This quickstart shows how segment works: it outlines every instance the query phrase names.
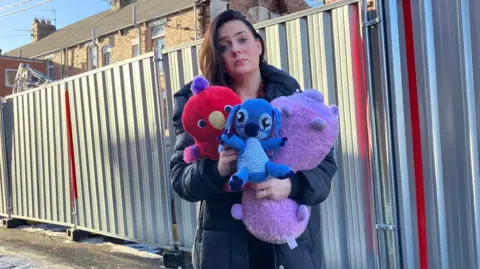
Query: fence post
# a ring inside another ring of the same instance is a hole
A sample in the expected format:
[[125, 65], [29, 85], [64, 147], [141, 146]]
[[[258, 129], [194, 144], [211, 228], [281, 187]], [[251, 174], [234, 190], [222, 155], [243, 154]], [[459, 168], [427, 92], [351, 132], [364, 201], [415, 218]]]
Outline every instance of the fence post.
[[70, 192], [70, 197], [72, 212], [72, 220], [74, 227], [73, 229], [76, 230], [77, 226], [77, 222], [76, 215], [77, 217], [76, 208], [76, 203], [78, 202], [78, 198], [76, 180], [76, 172], [74, 156], [72, 129], [70, 110], [69, 98], [68, 89], [65, 89], [65, 99], [66, 115], [66, 119], [68, 139], [69, 156], [70, 164], [70, 181], [71, 185]]

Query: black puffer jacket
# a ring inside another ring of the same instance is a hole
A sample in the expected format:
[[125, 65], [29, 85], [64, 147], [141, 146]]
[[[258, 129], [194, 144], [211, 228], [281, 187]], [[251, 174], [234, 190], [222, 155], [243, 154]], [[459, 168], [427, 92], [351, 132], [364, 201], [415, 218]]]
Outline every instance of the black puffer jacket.
[[[170, 173], [173, 188], [178, 195], [187, 201], [196, 202], [201, 201], [201, 206], [193, 253], [193, 263], [196, 269], [249, 269], [248, 242], [255, 239], [248, 233], [241, 220], [235, 220], [230, 214], [232, 205], [241, 201], [241, 193], [227, 193], [222, 191], [223, 184], [229, 179], [220, 177], [217, 167], [217, 161], [205, 159], [199, 160], [192, 164], [188, 164], [183, 161], [183, 152], [186, 147], [194, 143], [193, 138], [184, 132], [181, 117], [184, 106], [191, 94], [189, 83], [174, 95], [174, 126], [177, 138], [172, 158], [170, 162]], [[292, 177], [292, 189], [291, 198], [302, 204], [312, 206], [312, 213], [306, 232], [297, 239], [298, 247], [292, 250], [286, 245], [272, 245], [266, 247], [272, 247], [275, 268], [286, 269], [321, 269], [323, 252], [321, 243], [319, 204], [327, 198], [330, 191], [331, 181], [337, 169], [332, 150], [329, 154], [314, 170], [299, 172]], [[297, 81], [286, 73], [268, 64], [261, 64], [261, 71], [262, 77], [265, 84], [266, 98], [269, 102], [276, 97], [292, 95], [300, 87]]]

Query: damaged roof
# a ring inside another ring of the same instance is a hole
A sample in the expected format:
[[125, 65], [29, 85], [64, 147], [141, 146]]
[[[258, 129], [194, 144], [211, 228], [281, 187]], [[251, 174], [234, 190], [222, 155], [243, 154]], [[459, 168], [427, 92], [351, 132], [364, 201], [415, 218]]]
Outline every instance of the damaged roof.
[[53, 52], [87, 42], [92, 39], [92, 28], [96, 28], [96, 36], [98, 37], [127, 28], [133, 27], [133, 5], [136, 5], [137, 19], [138, 24], [166, 16], [186, 8], [192, 7], [195, 1], [193, 0], [137, 0], [117, 10], [110, 9], [94, 15], [62, 28], [42, 39], [34, 43], [30, 43], [21, 47], [12, 50], [6, 53], [7, 56], [18, 56], [19, 50], [22, 57], [27, 58], [39, 57]]

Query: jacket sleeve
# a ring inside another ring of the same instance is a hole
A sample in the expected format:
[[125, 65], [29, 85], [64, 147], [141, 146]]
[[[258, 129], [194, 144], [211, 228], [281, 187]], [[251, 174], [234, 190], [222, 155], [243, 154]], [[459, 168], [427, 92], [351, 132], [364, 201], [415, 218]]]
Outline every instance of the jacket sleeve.
[[185, 132], [182, 124], [181, 117], [184, 105], [188, 99], [183, 96], [176, 96], [173, 120], [176, 138], [176, 142], [174, 148], [174, 152], [170, 160], [169, 168], [171, 184], [175, 192], [183, 199], [191, 202], [195, 202], [207, 199], [213, 195], [222, 193], [223, 183], [227, 180], [219, 175], [217, 166], [218, 162], [208, 159], [202, 159], [190, 164], [186, 163], [183, 158], [184, 149], [194, 143], [193, 139], [189, 134]]
[[292, 185], [291, 193], [289, 197], [299, 203], [310, 206], [314, 206], [319, 204], [326, 200], [330, 192], [331, 186], [331, 182], [337, 170], [337, 166], [333, 154], [333, 147], [326, 157], [325, 157], [319, 165], [311, 170], [297, 172], [295, 175], [291, 177]]

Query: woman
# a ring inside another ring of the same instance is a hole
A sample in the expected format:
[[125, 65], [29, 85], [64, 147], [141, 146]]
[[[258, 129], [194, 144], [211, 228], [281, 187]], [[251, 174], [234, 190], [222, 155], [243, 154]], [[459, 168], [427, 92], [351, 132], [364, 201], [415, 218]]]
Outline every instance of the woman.
[[[272, 199], [292, 198], [302, 204], [312, 206], [312, 214], [306, 231], [297, 239], [298, 247], [292, 250], [286, 245], [274, 245], [261, 242], [248, 233], [242, 221], [233, 219], [230, 212], [232, 205], [241, 201], [241, 193], [229, 193], [222, 191], [223, 186], [236, 168], [237, 152], [232, 149], [223, 150], [218, 161], [203, 159], [189, 165], [183, 161], [183, 150], [194, 142], [192, 137], [185, 133], [181, 121], [182, 109], [191, 95], [190, 82], [177, 92], [174, 97], [175, 106], [173, 120], [177, 139], [170, 165], [170, 172], [173, 189], [183, 199], [193, 202], [201, 201], [201, 206], [193, 253], [193, 263], [196, 269], [268, 269], [273, 268], [296, 269], [320, 269], [322, 260], [319, 206], [329, 195], [331, 181], [337, 169], [332, 151], [314, 170], [299, 172], [289, 179], [283, 180], [273, 179], [261, 184], [254, 185], [258, 197]], [[204, 76], [213, 84], [230, 86], [243, 100], [260, 97], [270, 101], [276, 97], [292, 95], [300, 87], [297, 81], [286, 73], [266, 63], [264, 59], [264, 43], [261, 37], [240, 12], [227, 10], [216, 17], [212, 22], [205, 36], [200, 53], [200, 67]]]

